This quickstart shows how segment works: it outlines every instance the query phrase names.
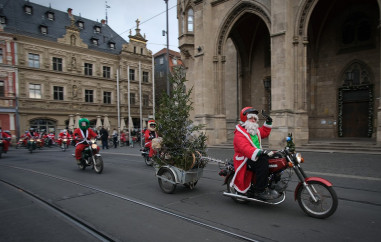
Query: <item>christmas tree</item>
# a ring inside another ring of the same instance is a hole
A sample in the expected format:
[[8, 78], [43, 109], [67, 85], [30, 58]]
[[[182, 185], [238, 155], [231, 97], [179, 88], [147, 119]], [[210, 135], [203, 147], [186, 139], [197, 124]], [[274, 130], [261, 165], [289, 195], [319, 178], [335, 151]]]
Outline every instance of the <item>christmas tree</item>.
[[204, 167], [207, 163], [200, 158], [206, 154], [206, 135], [200, 130], [204, 127], [201, 125], [194, 125], [192, 120], [189, 120], [190, 112], [193, 108], [190, 98], [193, 88], [186, 90], [186, 84], [185, 71], [181, 66], [174, 69], [174, 73], [170, 77], [170, 81], [172, 88], [170, 95], [163, 93], [160, 103], [156, 118], [157, 120], [157, 127], [159, 135], [162, 139], [162, 149], [154, 159], [155, 162], [159, 165], [169, 164], [185, 170], [190, 169], [195, 166], [195, 161], [197, 167]]

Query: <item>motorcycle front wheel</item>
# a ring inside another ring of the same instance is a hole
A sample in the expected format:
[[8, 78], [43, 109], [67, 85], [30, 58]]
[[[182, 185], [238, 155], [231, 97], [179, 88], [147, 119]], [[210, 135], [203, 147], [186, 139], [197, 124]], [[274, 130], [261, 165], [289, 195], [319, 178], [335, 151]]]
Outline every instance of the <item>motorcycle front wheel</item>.
[[329, 186], [327, 186], [321, 182], [317, 181], [308, 181], [307, 183], [313, 194], [317, 200], [316, 203], [312, 198], [307, 190], [305, 186], [300, 186], [297, 192], [297, 198], [299, 205], [304, 212], [308, 215], [312, 217], [321, 219], [326, 218], [332, 215], [336, 211], [338, 204], [338, 199], [336, 194], [333, 188]]
[[94, 168], [95, 172], [99, 174], [102, 173], [103, 169], [103, 160], [101, 156], [95, 156], [94, 161]]
[[[233, 174], [231, 175], [230, 176], [227, 181], [227, 190], [229, 193], [241, 195], [243, 195], [238, 192], [237, 192], [235, 188], [230, 186], [231, 180], [232, 180], [234, 176]], [[245, 204], [249, 202], [248, 200], [244, 200], [239, 198], [233, 197], [231, 197], [234, 201], [241, 204]]]
[[149, 156], [145, 156], [147, 157], [144, 157], [145, 162], [147, 166], [152, 166], [153, 163], [151, 158]]
[[175, 179], [174, 175], [170, 169], [164, 168], [158, 175], [159, 175], [164, 178], [163, 179], [159, 177], [158, 180], [159, 185], [163, 192], [170, 194], [174, 193], [174, 192], [176, 188]]

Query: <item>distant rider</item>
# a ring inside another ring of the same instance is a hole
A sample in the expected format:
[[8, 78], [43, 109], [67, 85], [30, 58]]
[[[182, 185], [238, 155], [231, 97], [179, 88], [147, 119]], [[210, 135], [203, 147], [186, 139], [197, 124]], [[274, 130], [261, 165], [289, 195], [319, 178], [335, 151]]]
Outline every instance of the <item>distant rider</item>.
[[[89, 146], [85, 140], [89, 140], [97, 137], [97, 133], [96, 133], [91, 129], [89, 128], [90, 124], [89, 120], [85, 118], [81, 118], [79, 121], [79, 128], [75, 129], [73, 135], [78, 143], [76, 144], [75, 157], [78, 165], [80, 165], [81, 164], [82, 152], [85, 148]], [[99, 151], [99, 147], [97, 147], [98, 153]]]
[[4, 140], [3, 141], [3, 152], [6, 153], [7, 153], [10, 143], [11, 137], [8, 133], [4, 132], [0, 126], [0, 139]]
[[149, 148], [149, 156], [151, 159], [152, 155], [153, 157], [154, 151], [151, 147], [152, 147], [152, 139], [159, 137], [156, 131], [156, 125], [155, 120], [149, 120], [148, 123], [148, 129], [146, 129], [144, 133], [145, 143], [145, 147], [148, 148]]

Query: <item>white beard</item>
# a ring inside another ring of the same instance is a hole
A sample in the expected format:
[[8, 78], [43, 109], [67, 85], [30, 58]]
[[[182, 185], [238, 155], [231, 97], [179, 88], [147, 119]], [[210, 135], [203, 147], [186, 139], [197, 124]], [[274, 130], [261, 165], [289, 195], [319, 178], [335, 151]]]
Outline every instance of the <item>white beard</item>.
[[258, 134], [257, 133], [258, 127], [259, 127], [258, 123], [249, 121], [248, 119], [243, 125], [249, 134], [254, 135]]

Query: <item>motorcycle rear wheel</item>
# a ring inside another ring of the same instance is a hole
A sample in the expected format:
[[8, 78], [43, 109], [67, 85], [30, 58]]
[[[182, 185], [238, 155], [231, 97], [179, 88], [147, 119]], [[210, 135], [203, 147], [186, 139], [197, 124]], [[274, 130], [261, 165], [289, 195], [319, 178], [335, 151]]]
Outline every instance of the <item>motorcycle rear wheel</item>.
[[99, 174], [102, 173], [103, 169], [103, 160], [101, 156], [95, 156], [94, 164], [94, 168], [95, 172]]
[[[231, 180], [233, 179], [234, 175], [232, 175], [228, 178], [227, 183], [227, 191], [230, 193], [235, 194], [242, 195], [241, 193], [237, 192], [235, 188], [234, 187], [230, 187]], [[233, 197], [231, 197], [234, 201], [241, 204], [245, 204], [249, 202], [248, 200], [244, 200], [239, 198]]]
[[174, 175], [170, 169], [165, 168], [158, 174], [168, 180], [169, 181], [164, 180], [159, 177], [158, 180], [159, 185], [162, 191], [169, 194], [175, 193], [174, 192], [176, 188], [176, 184], [170, 182], [175, 182], [175, 178]]
[[325, 185], [321, 182], [317, 181], [307, 181], [308, 184], [312, 191], [314, 195], [318, 200], [317, 202], [314, 202], [307, 190], [304, 186], [300, 186], [297, 192], [297, 198], [299, 205], [304, 212], [308, 215], [312, 217], [321, 219], [326, 218], [332, 215], [336, 211], [338, 204], [338, 199], [336, 194], [333, 188]]

